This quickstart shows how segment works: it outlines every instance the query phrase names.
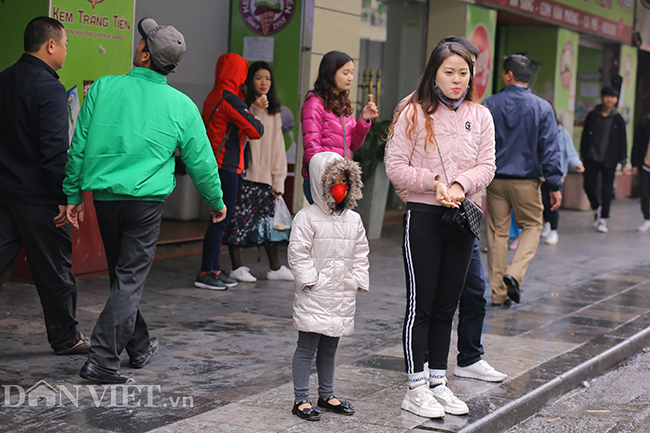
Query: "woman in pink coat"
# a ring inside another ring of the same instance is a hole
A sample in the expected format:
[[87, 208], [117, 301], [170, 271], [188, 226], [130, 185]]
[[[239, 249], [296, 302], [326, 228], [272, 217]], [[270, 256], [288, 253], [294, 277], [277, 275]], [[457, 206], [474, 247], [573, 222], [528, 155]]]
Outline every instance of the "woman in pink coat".
[[[457, 42], [443, 42], [435, 48], [416, 90], [390, 126], [385, 164], [388, 178], [408, 191], [407, 210], [404, 219], [404, 238], [403, 249], [407, 288], [406, 311], [403, 332], [405, 364], [410, 386], [400, 407], [423, 417], [440, 418], [447, 414], [466, 415], [470, 409], [447, 386], [446, 373], [453, 317], [462, 291], [470, 262], [474, 238], [454, 231], [441, 219], [448, 207], [457, 208], [464, 200], [478, 193], [491, 182], [495, 171], [495, 148], [493, 120], [489, 110], [476, 102], [473, 92], [473, 61], [470, 52]], [[430, 360], [428, 371], [423, 371], [426, 351]]]
[[349, 96], [354, 72], [354, 64], [352, 58], [343, 52], [331, 51], [326, 54], [321, 61], [318, 76], [313, 89], [307, 95], [301, 113], [304, 152], [303, 156], [302, 175], [304, 179], [303, 190], [308, 202], [313, 204], [308, 177], [308, 168], [310, 160], [315, 154], [326, 151], [335, 152], [347, 159], [351, 158], [351, 151], [355, 151], [361, 147], [370, 128], [371, 119], [379, 117], [376, 105], [371, 101], [363, 109], [357, 122], [352, 115], [353, 109]]

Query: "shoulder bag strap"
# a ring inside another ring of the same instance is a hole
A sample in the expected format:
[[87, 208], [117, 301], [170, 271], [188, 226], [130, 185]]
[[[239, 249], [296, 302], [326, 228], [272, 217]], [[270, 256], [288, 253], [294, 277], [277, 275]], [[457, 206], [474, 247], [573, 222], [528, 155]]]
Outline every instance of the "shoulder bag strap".
[[[225, 134], [215, 152], [215, 156], [218, 157], [229, 138], [230, 133], [231, 133], [234, 126], [233, 124], [230, 124], [227, 129]], [[206, 128], [207, 128], [213, 116], [219, 107], [226, 97], [227, 96], [222, 96], [222, 97], [215, 106], [210, 115], [206, 123]]]
[[344, 158], [347, 159], [348, 159], [347, 152], [347, 138], [346, 134], [345, 117], [345, 111], [341, 116], [342, 122], [342, 126], [344, 146]]

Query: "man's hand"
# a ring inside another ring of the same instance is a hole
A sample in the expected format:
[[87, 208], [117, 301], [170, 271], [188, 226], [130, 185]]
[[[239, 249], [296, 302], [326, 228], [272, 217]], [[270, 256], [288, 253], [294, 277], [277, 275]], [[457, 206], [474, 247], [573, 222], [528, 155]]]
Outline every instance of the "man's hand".
[[79, 229], [79, 223], [84, 221], [84, 203], [77, 205], [67, 205], [66, 212], [66, 216], [68, 221], [75, 229]]
[[227, 210], [226, 206], [224, 204], [224, 206], [220, 211], [212, 210], [211, 209], [212, 223], [216, 223], [220, 222], [224, 220], [226, 216]]
[[551, 211], [553, 211], [559, 208], [561, 204], [562, 200], [562, 195], [560, 191], [559, 190], [557, 191], [551, 191], [550, 193], [551, 205]]
[[626, 166], [622, 166], [622, 174], [624, 175], [628, 175], [630, 174], [628, 168]]
[[585, 169], [583, 164], [580, 164], [576, 166], [575, 169], [577, 173], [582, 173], [586, 170]]
[[55, 224], [57, 228], [59, 228], [63, 227], [68, 224], [69, 221], [68, 221], [66, 213], [66, 205], [58, 205], [59, 210], [59, 214], [55, 217], [53, 221]]

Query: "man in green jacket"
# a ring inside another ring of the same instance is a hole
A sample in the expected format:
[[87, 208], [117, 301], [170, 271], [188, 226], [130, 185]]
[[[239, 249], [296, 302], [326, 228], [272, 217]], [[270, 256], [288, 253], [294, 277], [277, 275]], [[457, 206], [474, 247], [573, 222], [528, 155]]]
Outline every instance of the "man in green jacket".
[[158, 348], [158, 340], [150, 337], [139, 306], [146, 278], [153, 262], [163, 209], [163, 203], [174, 188], [174, 154], [177, 149], [196, 187], [213, 210], [212, 219], [217, 222], [225, 218], [226, 208], [223, 202], [218, 169], [198, 108], [187, 96], [168, 85], [166, 75], [178, 65], [185, 51], [184, 36], [172, 26], [159, 26], [152, 18], [143, 18], [138, 25], [142, 38], [136, 49], [133, 63], [135, 68], [127, 75], [102, 77], [90, 88], [79, 115], [68, 158], [63, 189], [68, 199], [67, 218], [76, 229], [83, 218], [83, 191], [93, 191], [94, 204], [107, 258], [111, 286], [108, 300], [94, 327], [88, 359], [80, 371], [81, 378], [100, 383], [125, 383], [133, 381], [131, 376], [120, 372], [120, 354], [126, 348], [132, 368], [142, 368]]

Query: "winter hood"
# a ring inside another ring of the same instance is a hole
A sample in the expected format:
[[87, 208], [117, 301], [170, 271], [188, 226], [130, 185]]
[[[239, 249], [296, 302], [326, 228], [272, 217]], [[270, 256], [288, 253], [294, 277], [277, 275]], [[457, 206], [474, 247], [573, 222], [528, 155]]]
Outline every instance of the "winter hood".
[[349, 188], [348, 193], [343, 202], [343, 212], [352, 209], [357, 206], [357, 200], [362, 199], [362, 190], [363, 184], [361, 178], [361, 170], [359, 164], [351, 160], [345, 159], [338, 154], [333, 152], [322, 152], [315, 155], [311, 160], [309, 164], [309, 176], [311, 193], [315, 204], [326, 214], [332, 214], [336, 212], [336, 203], [332, 195], [331, 190], [336, 178], [341, 172], [345, 172], [347, 176]]
[[231, 53], [227, 53], [219, 57], [215, 70], [215, 84], [212, 90], [227, 90], [241, 97], [240, 86], [246, 81], [248, 70], [248, 63], [244, 58], [237, 54]]

